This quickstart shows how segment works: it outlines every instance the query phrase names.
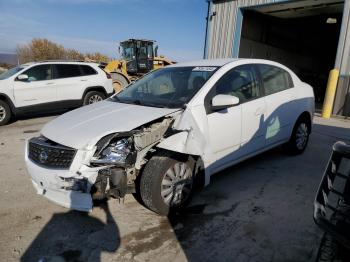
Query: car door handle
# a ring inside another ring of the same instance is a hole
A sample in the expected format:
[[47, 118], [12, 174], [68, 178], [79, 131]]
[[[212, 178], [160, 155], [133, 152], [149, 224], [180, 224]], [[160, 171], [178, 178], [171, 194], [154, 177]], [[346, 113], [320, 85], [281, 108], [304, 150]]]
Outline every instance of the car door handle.
[[86, 79], [81, 79], [83, 80], [79, 80], [82, 81], [89, 81]]
[[258, 108], [255, 112], [256, 117], [257, 116], [261, 115], [265, 113], [265, 109], [262, 107]]
[[55, 83], [52, 82], [50, 82], [45, 85], [53, 85]]

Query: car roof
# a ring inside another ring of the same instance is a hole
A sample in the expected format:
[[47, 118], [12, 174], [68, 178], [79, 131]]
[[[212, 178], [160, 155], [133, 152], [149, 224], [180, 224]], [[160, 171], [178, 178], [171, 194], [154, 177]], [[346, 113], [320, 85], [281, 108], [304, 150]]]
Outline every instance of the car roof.
[[257, 64], [261, 63], [262, 64], [268, 64], [276, 66], [281, 67], [290, 71], [287, 67], [282, 64], [279, 63], [271, 60], [260, 59], [244, 58], [230, 58], [226, 59], [205, 59], [193, 61], [183, 62], [167, 66], [168, 67], [222, 67], [222, 66], [240, 61], [240, 62], [244, 61], [246, 63], [250, 63]]
[[175, 64], [167, 66], [168, 67], [178, 67], [203, 66], [213, 66], [220, 67], [225, 65], [226, 64], [240, 60], [242, 59], [232, 58], [227, 58], [225, 59], [206, 59], [191, 61], [186, 62], [182, 62]]
[[30, 62], [20, 65], [23, 66], [27, 66], [43, 64], [80, 64], [91, 65], [98, 66], [99, 64], [100, 63], [90, 62], [80, 61], [76, 61], [66, 60], [68, 61], [62, 60], [47, 60], [45, 61]]

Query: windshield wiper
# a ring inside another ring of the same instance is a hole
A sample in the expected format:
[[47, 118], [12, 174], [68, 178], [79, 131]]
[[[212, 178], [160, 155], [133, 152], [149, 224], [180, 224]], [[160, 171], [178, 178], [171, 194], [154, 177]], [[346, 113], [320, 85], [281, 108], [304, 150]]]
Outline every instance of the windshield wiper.
[[166, 106], [158, 104], [150, 103], [146, 103], [142, 105], [152, 107], [163, 108], [168, 108]]
[[139, 105], [143, 105], [141, 101], [139, 100], [120, 100], [118, 97], [118, 100], [115, 100], [120, 103], [131, 104]]
[[113, 98], [115, 102], [116, 102], [128, 104], [132, 104], [145, 106], [161, 108], [167, 108], [167, 106], [154, 103], [152, 103], [146, 102], [146, 103], [138, 99], [132, 100], [121, 100], [116, 96], [114, 97]]
[[138, 105], [142, 105], [142, 104], [141, 100], [137, 99], [135, 100], [129, 101], [132, 103]]

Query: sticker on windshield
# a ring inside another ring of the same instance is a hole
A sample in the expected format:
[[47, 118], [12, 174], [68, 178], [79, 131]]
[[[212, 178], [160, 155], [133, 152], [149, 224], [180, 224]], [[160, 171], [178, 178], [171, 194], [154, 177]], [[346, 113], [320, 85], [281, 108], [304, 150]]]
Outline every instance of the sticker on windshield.
[[217, 67], [196, 67], [191, 71], [202, 71], [211, 72], [217, 69]]

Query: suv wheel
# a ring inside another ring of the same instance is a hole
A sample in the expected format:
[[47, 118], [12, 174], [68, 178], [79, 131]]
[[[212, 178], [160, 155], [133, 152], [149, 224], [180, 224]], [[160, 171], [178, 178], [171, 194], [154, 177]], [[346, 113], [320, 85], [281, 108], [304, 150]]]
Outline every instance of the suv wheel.
[[106, 98], [104, 94], [102, 92], [94, 91], [89, 91], [85, 96], [83, 101], [83, 105], [87, 105], [102, 101], [103, 100]]
[[299, 154], [303, 153], [308, 143], [310, 132], [310, 124], [308, 120], [304, 117], [300, 117], [302, 118], [299, 118], [295, 125], [293, 129], [293, 132], [289, 141], [287, 145], [288, 147], [288, 151], [293, 154]]
[[9, 105], [5, 102], [0, 100], [0, 126], [4, 125], [8, 123], [11, 117], [11, 111]]
[[176, 158], [172, 155], [168, 154], [164, 154], [155, 156], [150, 159], [141, 175], [140, 184], [140, 192], [141, 198], [146, 207], [161, 215], [168, 215], [171, 210], [183, 208], [188, 203], [192, 195], [194, 180], [193, 171], [190, 165], [189, 161], [184, 161]]

